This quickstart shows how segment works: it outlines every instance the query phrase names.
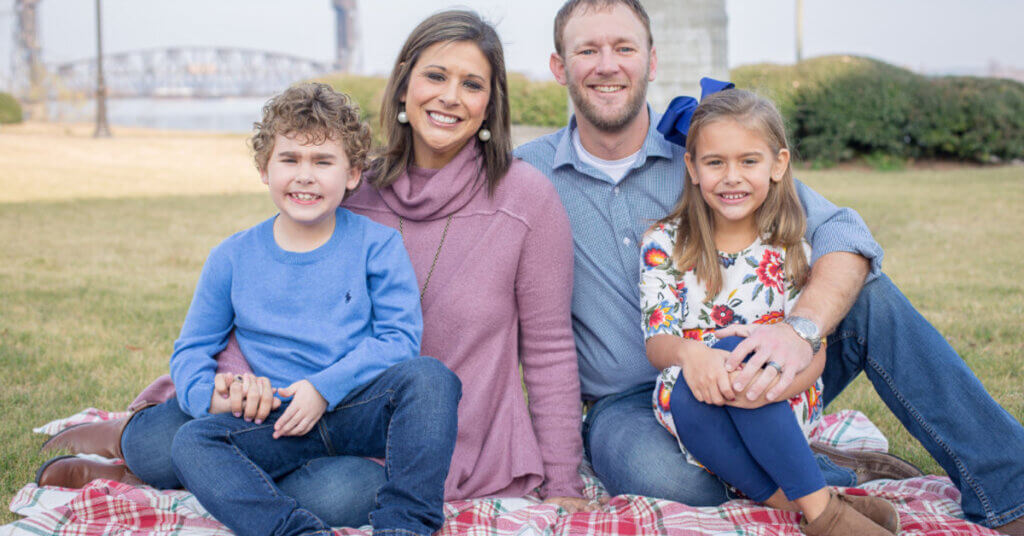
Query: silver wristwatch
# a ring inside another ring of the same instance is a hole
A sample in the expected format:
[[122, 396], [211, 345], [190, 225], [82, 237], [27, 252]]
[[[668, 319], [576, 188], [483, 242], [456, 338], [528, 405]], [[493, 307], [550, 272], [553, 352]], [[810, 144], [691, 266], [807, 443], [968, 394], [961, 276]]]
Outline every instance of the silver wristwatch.
[[802, 338], [810, 344], [812, 350], [812, 354], [816, 354], [820, 350], [822, 343], [822, 339], [820, 331], [817, 325], [811, 320], [807, 318], [798, 316], [789, 316], [784, 319], [785, 323], [791, 326], [798, 336]]

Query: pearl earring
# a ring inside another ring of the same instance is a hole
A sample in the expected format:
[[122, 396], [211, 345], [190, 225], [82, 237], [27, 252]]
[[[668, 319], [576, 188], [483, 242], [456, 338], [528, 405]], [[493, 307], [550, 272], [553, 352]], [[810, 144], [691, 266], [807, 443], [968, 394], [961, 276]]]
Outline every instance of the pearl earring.
[[408, 118], [407, 113], [403, 110], [397, 114], [397, 121], [402, 124], [407, 124], [408, 122]]
[[481, 142], [488, 142], [491, 138], [491, 133], [489, 129], [485, 128], [481, 128], [478, 132], [478, 137]]

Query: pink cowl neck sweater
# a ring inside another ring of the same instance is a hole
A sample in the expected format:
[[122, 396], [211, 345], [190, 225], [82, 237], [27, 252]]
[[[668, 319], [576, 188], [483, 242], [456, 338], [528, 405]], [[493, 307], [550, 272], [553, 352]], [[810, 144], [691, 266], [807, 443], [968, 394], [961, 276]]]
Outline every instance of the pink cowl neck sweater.
[[[474, 140], [441, 170], [411, 169], [381, 191], [366, 184], [342, 204], [352, 211], [398, 229], [401, 216], [404, 240], [422, 288], [436, 253], [438, 258], [422, 301], [424, 325], [421, 353], [439, 359], [458, 375], [464, 388], [458, 414], [459, 433], [446, 485], [446, 499], [525, 495], [540, 484], [543, 496], [582, 497], [582, 481], [577, 472], [582, 456], [579, 380], [570, 317], [573, 257], [571, 233], [567, 215], [553, 186], [538, 170], [517, 159], [490, 197], [480, 168], [479, 144]], [[453, 217], [446, 239], [438, 255], [439, 242], [448, 217]], [[528, 409], [519, 375], [520, 363], [529, 397]]]
[[[540, 485], [543, 497], [582, 497], [582, 481], [577, 471], [582, 457], [580, 389], [570, 314], [573, 274], [573, 250], [568, 217], [549, 179], [527, 163], [516, 159], [492, 196], [488, 196], [485, 179], [477, 173], [480, 163], [479, 144], [474, 139], [442, 170], [412, 169], [382, 191], [365, 184], [342, 204], [348, 209], [398, 229], [401, 215], [404, 240], [422, 289], [436, 253], [438, 258], [422, 302], [424, 326], [421, 354], [438, 358], [459, 376], [463, 389], [458, 414], [458, 437], [446, 485], [446, 500], [501, 496], [523, 496]], [[246, 372], [250, 371], [233, 337], [218, 358], [218, 372]], [[167, 400], [175, 391], [167, 375], [145, 388], [131, 407]], [[449, 214], [453, 216], [447, 237], [438, 255], [438, 245]], [[530, 402], [528, 410], [519, 374], [520, 363]]]

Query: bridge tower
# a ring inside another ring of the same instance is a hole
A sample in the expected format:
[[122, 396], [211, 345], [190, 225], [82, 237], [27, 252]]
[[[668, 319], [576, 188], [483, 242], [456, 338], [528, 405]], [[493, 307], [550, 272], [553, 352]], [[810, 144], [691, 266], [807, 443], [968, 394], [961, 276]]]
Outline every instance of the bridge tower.
[[729, 77], [727, 31], [727, 17], [724, 0], [644, 0], [643, 4], [651, 19], [652, 33], [658, 56], [658, 66], [656, 80], [649, 86], [648, 99], [655, 112], [663, 112], [672, 98], [678, 95], [688, 95], [700, 98], [699, 79], [705, 76], [725, 80]]
[[340, 71], [348, 73], [357, 70], [359, 37], [357, 0], [332, 0], [336, 15], [336, 45], [335, 68]]
[[40, 0], [15, 0], [14, 8], [16, 17], [15, 42], [12, 65], [12, 91], [25, 102], [28, 116], [35, 119], [45, 118], [46, 89], [45, 84], [46, 72], [41, 59], [41, 48], [38, 36], [38, 23], [37, 10]]

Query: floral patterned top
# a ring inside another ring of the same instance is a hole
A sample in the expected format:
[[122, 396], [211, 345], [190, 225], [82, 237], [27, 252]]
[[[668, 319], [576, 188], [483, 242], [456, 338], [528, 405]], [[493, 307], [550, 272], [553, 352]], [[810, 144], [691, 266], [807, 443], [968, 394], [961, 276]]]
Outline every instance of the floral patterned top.
[[[732, 324], [770, 324], [781, 321], [797, 300], [800, 291], [789, 285], [785, 277], [786, 249], [768, 245], [759, 238], [739, 253], [718, 253], [723, 272], [723, 286], [717, 296], [708, 296], [703, 285], [698, 281], [694, 270], [679, 271], [672, 261], [677, 229], [674, 224], [659, 224], [646, 234], [641, 248], [642, 260], [640, 283], [642, 324], [646, 339], [662, 333], [698, 340], [710, 347], [718, 342], [713, 330]], [[823, 383], [820, 379], [809, 390], [789, 400], [806, 437], [818, 424], [822, 409], [821, 392]], [[660, 374], [653, 403], [657, 419], [676, 436], [668, 406], [672, 389], [679, 378], [679, 367], [671, 367]], [[811, 259], [810, 245], [803, 241], [804, 253]]]

